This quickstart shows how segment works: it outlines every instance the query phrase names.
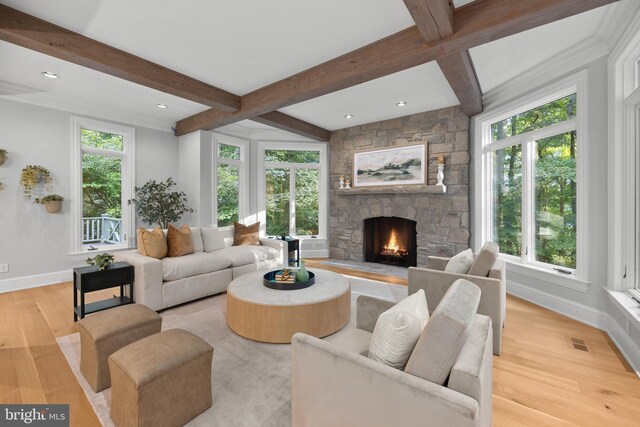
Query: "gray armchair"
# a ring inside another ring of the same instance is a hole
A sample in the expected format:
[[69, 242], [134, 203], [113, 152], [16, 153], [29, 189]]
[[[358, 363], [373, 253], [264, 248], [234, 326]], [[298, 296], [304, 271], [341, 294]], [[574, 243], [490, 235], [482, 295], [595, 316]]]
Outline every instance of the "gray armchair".
[[294, 427], [337, 426], [369, 427], [404, 426], [408, 427], [430, 425], [457, 427], [465, 426], [490, 427], [492, 418], [492, 331], [490, 318], [476, 314], [469, 327], [464, 345], [449, 375], [448, 382], [441, 385], [370, 359], [366, 357], [375, 323], [379, 315], [395, 304], [362, 295], [357, 300], [357, 319], [355, 327], [351, 325], [339, 332], [323, 340], [301, 333], [294, 334], [292, 341], [292, 419]]
[[477, 285], [481, 290], [480, 302], [477, 313], [491, 317], [493, 326], [493, 354], [501, 355], [502, 333], [506, 317], [506, 267], [503, 260], [497, 259], [491, 267], [487, 277], [464, 274], [449, 273], [444, 271], [450, 258], [430, 256], [427, 261], [427, 268], [410, 267], [408, 275], [408, 290], [410, 295], [422, 288], [425, 292], [430, 313], [434, 310], [451, 285], [458, 279], [465, 279]]

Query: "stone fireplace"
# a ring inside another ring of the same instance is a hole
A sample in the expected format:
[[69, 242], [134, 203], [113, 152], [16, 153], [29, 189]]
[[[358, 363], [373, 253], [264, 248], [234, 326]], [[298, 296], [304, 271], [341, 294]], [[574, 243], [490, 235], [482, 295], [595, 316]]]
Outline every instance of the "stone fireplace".
[[[469, 119], [458, 106], [443, 109], [342, 129], [332, 133], [329, 146], [330, 162], [330, 258], [361, 262], [368, 258], [366, 253], [369, 246], [365, 230], [365, 220], [377, 217], [392, 217], [403, 218], [415, 222], [416, 266], [426, 266], [426, 259], [428, 255], [451, 256], [469, 247]], [[355, 151], [424, 143], [428, 143], [428, 185], [425, 190], [407, 194], [394, 192], [392, 188], [371, 189], [364, 194], [337, 190], [339, 176], [353, 178], [353, 158]], [[435, 186], [437, 169], [435, 163], [438, 155], [445, 155], [445, 182], [447, 189], [446, 195]]]
[[365, 261], [406, 267], [417, 266], [417, 256], [416, 221], [403, 218], [393, 217], [381, 217], [368, 218], [364, 220], [364, 251]]

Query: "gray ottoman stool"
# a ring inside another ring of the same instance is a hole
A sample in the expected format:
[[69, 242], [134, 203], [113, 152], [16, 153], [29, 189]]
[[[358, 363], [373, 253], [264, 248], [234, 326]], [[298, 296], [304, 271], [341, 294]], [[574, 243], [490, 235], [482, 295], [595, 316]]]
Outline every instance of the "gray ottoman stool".
[[160, 332], [162, 319], [157, 313], [144, 305], [134, 304], [129, 304], [93, 314], [77, 322], [81, 343], [81, 352], [80, 369], [83, 375], [93, 390], [98, 392], [110, 386], [110, 378], [108, 362], [108, 357], [116, 351], [140, 339]]
[[109, 359], [112, 386], [110, 416], [116, 426], [161, 426], [165, 427], [182, 426], [212, 406], [211, 378], [211, 369], [213, 349], [207, 342], [189, 332], [178, 329], [172, 329], [140, 340], [112, 354]]

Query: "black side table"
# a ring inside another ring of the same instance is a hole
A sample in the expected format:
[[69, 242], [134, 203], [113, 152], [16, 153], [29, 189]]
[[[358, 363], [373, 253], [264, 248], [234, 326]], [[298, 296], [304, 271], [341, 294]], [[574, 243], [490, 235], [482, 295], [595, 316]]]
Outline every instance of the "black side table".
[[[117, 262], [112, 264], [109, 268], [99, 271], [97, 266], [91, 266], [74, 268], [74, 321], [78, 321], [78, 317], [82, 319], [88, 314], [123, 305], [134, 303], [134, 267], [126, 262]], [[120, 287], [120, 296], [107, 299], [87, 304], [85, 304], [85, 294], [91, 292], [112, 288], [115, 287]], [[129, 285], [129, 292], [125, 296], [124, 287]], [[80, 295], [80, 303], [78, 306], [78, 291]]]
[[288, 265], [294, 267], [298, 267], [300, 259], [300, 244], [299, 239], [288, 238], [283, 239], [287, 242], [288, 246]]

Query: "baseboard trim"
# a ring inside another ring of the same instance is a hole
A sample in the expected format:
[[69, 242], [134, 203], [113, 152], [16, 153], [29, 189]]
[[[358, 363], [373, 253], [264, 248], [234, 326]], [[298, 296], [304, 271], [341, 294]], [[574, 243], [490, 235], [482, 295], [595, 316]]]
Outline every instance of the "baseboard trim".
[[72, 270], [65, 270], [56, 272], [35, 275], [25, 276], [2, 280], [0, 282], [0, 293], [15, 291], [37, 287], [45, 286], [60, 283], [71, 281], [73, 278]]
[[613, 342], [625, 358], [638, 377], [640, 377], [640, 348], [629, 337], [620, 324], [615, 321], [613, 317], [609, 316], [609, 323], [607, 333]]
[[609, 322], [609, 316], [608, 314], [582, 304], [532, 288], [522, 284], [508, 280], [507, 283], [507, 292], [515, 296], [563, 315], [601, 330], [607, 331]]
[[301, 255], [306, 258], [329, 258], [329, 250], [309, 250], [302, 248], [301, 251]]

